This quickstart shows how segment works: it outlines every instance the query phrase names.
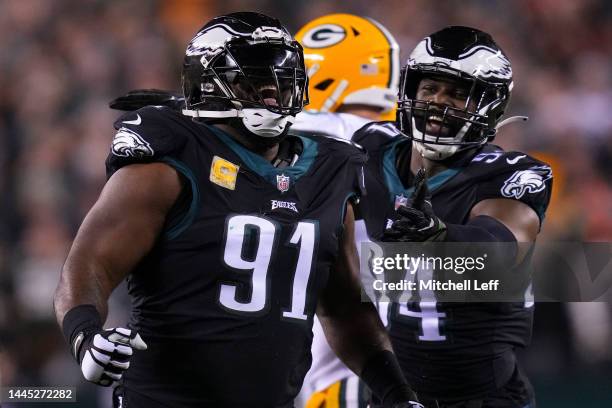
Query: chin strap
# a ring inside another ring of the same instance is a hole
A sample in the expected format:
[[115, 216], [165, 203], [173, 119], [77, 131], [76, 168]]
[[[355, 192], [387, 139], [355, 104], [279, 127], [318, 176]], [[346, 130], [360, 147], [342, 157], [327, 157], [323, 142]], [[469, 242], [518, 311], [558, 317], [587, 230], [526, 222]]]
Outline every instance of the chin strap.
[[198, 118], [210, 118], [214, 119], [221, 118], [238, 118], [244, 116], [242, 111], [243, 107], [242, 104], [236, 101], [231, 101], [234, 108], [226, 110], [220, 111], [216, 110], [214, 111], [194, 109], [182, 108], [182, 115]]
[[241, 111], [236, 109], [229, 110], [225, 111], [212, 111], [198, 110], [182, 109], [182, 114], [186, 116], [197, 118], [225, 118], [242, 117]]
[[503, 120], [499, 123], [496, 125], [495, 129], [496, 131], [500, 129], [502, 127], [511, 123], [518, 122], [525, 122], [529, 120], [530, 119], [526, 116], [513, 116]]

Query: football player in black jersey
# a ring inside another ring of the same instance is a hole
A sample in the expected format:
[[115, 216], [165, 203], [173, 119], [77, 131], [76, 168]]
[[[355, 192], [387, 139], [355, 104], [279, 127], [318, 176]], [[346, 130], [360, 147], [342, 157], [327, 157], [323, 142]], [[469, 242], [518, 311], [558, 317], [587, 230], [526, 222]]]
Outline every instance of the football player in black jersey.
[[[518, 270], [527, 266], [531, 255], [516, 243], [534, 243], [543, 221], [553, 185], [550, 166], [521, 152], [508, 152], [491, 143], [499, 126], [516, 118], [501, 120], [509, 100], [513, 84], [511, 65], [506, 55], [488, 34], [472, 28], [453, 26], [431, 34], [416, 46], [402, 71], [397, 125], [379, 122], [367, 125], [354, 134], [353, 141], [362, 145], [370, 153], [366, 174], [367, 198], [360, 202], [360, 211], [371, 237], [394, 241], [504, 242], [513, 249], [506, 253], [506, 262]], [[517, 364], [514, 349], [526, 346], [530, 339], [534, 304], [528, 300], [519, 303], [444, 303], [433, 301], [395, 303], [388, 309], [388, 328], [394, 349], [404, 372], [423, 403], [429, 407], [452, 408], [535, 408], [533, 389]], [[374, 198], [385, 198], [386, 206]], [[418, 189], [418, 198], [412, 195]]]
[[[187, 47], [183, 71], [183, 87], [186, 105], [182, 113], [166, 106], [149, 106], [126, 114], [114, 123], [117, 130], [106, 165], [109, 179], [100, 197], [84, 220], [68, 256], [55, 297], [56, 316], [86, 379], [106, 387], [117, 381], [114, 404], [123, 407], [291, 407], [310, 364], [311, 325], [315, 309], [335, 350], [388, 407], [421, 407], [405, 381], [373, 305], [362, 302], [353, 237], [353, 198], [362, 193], [363, 152], [353, 145], [320, 137], [285, 137], [293, 116], [303, 108], [307, 83], [301, 47], [277, 20], [257, 13], [235, 13], [213, 19], [198, 32]], [[127, 327], [103, 329], [109, 294], [126, 276], [133, 303], [132, 319]]]

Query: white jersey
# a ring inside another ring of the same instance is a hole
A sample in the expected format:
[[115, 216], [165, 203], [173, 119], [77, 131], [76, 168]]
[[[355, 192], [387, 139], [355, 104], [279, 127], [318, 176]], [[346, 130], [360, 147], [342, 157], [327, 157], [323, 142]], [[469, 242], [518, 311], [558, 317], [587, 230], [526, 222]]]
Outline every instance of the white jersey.
[[[341, 380], [356, 375], [342, 363], [331, 349], [325, 337], [319, 321], [315, 316], [313, 327], [313, 335], [312, 354], [313, 362], [310, 370], [306, 375], [302, 389], [296, 403], [296, 407], [302, 406], [311, 394], [324, 389]], [[291, 127], [290, 133], [312, 133], [350, 140], [355, 132], [372, 120], [347, 113], [314, 113], [303, 111], [296, 116], [296, 120]], [[358, 251], [361, 252], [361, 242], [369, 241], [364, 222], [360, 220], [355, 223], [355, 238]]]
[[350, 140], [356, 131], [371, 121], [371, 120], [353, 114], [345, 113], [314, 112], [302, 111], [296, 116], [296, 120], [291, 126], [290, 133], [311, 133], [320, 134]]

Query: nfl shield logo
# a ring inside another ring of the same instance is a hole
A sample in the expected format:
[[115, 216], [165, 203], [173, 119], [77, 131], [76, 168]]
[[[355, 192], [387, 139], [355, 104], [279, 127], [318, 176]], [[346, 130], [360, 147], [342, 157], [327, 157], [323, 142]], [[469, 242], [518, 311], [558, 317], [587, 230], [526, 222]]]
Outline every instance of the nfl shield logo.
[[278, 190], [284, 193], [285, 192], [289, 190], [290, 184], [290, 177], [286, 176], [283, 174], [276, 176], [277, 180], [277, 186]]
[[405, 205], [406, 205], [408, 200], [407, 197], [406, 197], [402, 195], [396, 195], [395, 199], [395, 203], [394, 207], [396, 211], [400, 206]]

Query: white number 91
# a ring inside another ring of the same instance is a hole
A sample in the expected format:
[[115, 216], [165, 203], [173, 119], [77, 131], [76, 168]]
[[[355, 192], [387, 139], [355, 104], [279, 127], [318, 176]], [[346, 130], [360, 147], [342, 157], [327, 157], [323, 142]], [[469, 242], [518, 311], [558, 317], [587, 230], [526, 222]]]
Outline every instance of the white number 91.
[[[219, 299], [220, 303], [226, 308], [243, 312], [258, 312], [265, 308], [267, 300], [267, 277], [278, 226], [266, 219], [248, 215], [237, 215], [230, 218], [227, 223], [226, 242], [224, 254], [224, 263], [232, 269], [247, 271], [252, 273], [252, 293], [249, 301], [243, 302], [236, 299], [237, 286], [230, 284], [222, 284]], [[289, 241], [288, 246], [299, 246], [299, 253], [292, 288], [291, 310], [283, 311], [283, 317], [306, 320], [307, 316], [305, 312], [307, 288], [312, 266], [318, 226], [315, 222], [303, 221], [297, 224]], [[242, 258], [242, 250], [247, 231], [247, 226], [257, 227], [258, 235], [258, 245], [252, 260], [246, 260]]]

